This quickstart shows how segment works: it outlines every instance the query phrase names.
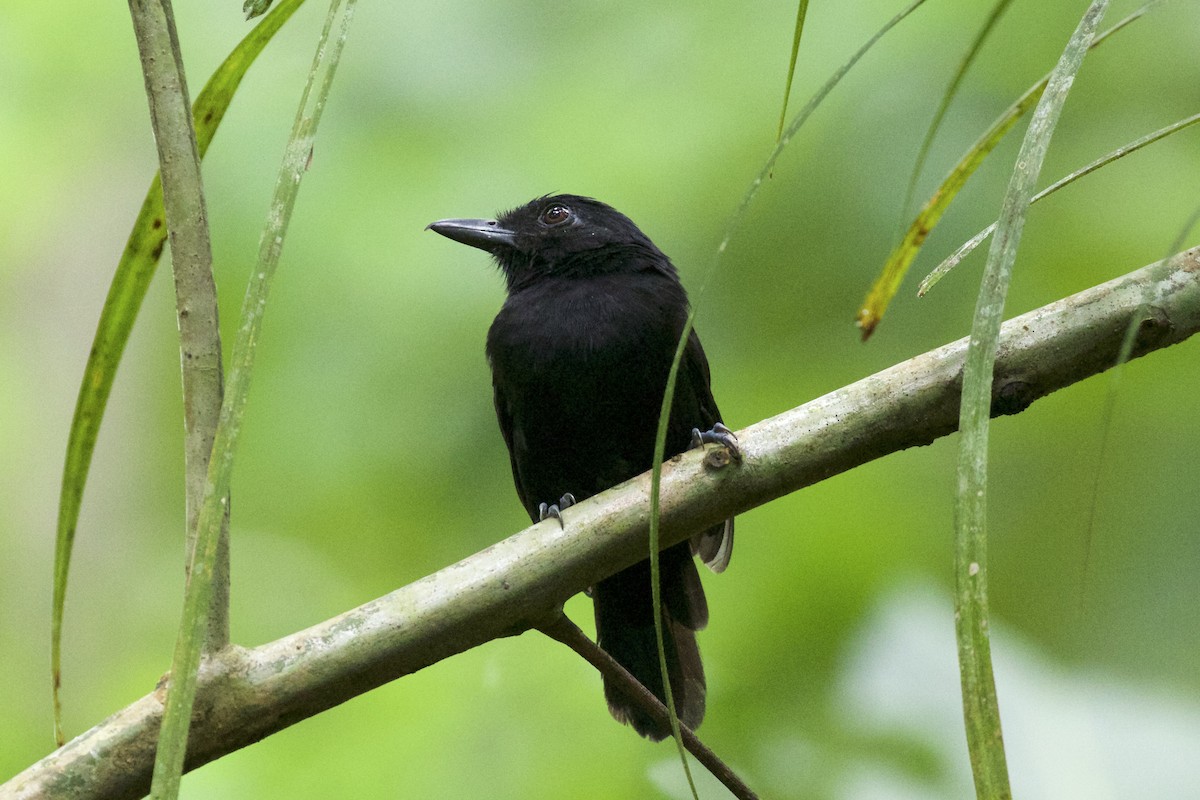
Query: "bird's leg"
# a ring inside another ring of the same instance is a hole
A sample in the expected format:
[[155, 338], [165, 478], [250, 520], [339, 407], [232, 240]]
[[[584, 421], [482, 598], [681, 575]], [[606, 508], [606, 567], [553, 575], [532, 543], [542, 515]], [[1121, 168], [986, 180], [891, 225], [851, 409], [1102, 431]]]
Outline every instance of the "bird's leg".
[[698, 429], [693, 428], [691, 443], [692, 448], [700, 447], [707, 443], [719, 444], [726, 447], [735, 461], [740, 461], [742, 455], [736, 437], [732, 431], [722, 423], [718, 422], [709, 430], [702, 432]]
[[562, 524], [561, 511], [575, 504], [576, 500], [571, 493], [565, 493], [559, 500], [557, 504], [548, 505], [544, 502], [539, 504], [539, 522], [549, 518], [554, 518], [559, 521], [560, 527]]

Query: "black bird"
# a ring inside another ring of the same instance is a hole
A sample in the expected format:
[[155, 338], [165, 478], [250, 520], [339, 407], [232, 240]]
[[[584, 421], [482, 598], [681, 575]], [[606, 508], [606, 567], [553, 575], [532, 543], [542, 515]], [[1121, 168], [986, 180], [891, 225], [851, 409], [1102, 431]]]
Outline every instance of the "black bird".
[[[609, 206], [584, 196], [544, 196], [493, 219], [448, 219], [427, 226], [450, 239], [490, 252], [505, 275], [508, 297], [488, 332], [486, 351], [493, 375], [494, 403], [521, 502], [534, 522], [651, 469], [658, 416], [669, 370], [688, 311], [688, 298], [672, 263], [630, 219]], [[707, 624], [708, 611], [693, 552], [717, 573], [729, 564], [733, 539], [733, 519], [663, 551], [660, 558], [665, 649], [677, 715], [692, 729], [700, 724], [705, 710], [705, 678], [694, 633]], [[653, 621], [649, 561], [644, 561], [599, 582], [592, 591], [599, 644], [664, 703]], [[697, 335], [692, 331], [681, 363], [666, 440], [667, 458], [703, 441], [719, 442], [736, 451], [736, 440], [724, 425], [711, 392], [709, 366]], [[606, 681], [605, 693], [612, 715], [656, 741], [670, 734]]]

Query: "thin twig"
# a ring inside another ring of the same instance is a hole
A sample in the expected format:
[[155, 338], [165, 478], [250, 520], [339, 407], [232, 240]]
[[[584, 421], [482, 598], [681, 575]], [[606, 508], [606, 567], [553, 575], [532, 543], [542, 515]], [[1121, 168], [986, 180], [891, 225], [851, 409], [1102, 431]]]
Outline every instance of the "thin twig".
[[[669, 716], [666, 706], [619, 663], [589, 638], [564, 613], [558, 612], [552, 620], [538, 628], [544, 634], [567, 646], [593, 666], [607, 679], [617, 683], [622, 691], [633, 700], [660, 725], [669, 726]], [[757, 800], [757, 795], [709, 748], [702, 742], [690, 728], [680, 722], [679, 727], [685, 747], [702, 765], [740, 800]]]

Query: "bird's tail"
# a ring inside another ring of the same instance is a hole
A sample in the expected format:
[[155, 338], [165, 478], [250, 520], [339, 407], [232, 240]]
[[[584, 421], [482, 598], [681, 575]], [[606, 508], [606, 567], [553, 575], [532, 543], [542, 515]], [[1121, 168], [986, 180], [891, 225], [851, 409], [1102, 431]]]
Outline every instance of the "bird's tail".
[[[702, 722], [705, 710], [705, 676], [694, 632], [706, 626], [708, 615], [707, 604], [689, 546], [686, 542], [663, 551], [660, 558], [664, 647], [676, 713], [682, 723], [694, 729]], [[601, 647], [620, 663], [642, 684], [665, 703], [657, 650], [652, 606], [649, 562], [645, 560], [597, 584], [593, 592], [598, 640]], [[669, 727], [658, 724], [613, 684], [605, 680], [604, 691], [611, 713], [619, 721], [628, 723], [641, 735], [656, 741], [670, 735]]]

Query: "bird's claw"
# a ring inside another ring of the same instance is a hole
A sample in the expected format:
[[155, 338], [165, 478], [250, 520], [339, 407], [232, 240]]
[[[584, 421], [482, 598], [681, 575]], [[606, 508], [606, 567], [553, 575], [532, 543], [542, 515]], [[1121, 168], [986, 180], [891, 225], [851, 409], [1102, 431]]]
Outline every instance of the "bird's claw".
[[557, 519], [562, 527], [562, 522], [561, 511], [575, 504], [576, 500], [571, 493], [565, 493], [559, 500], [557, 504], [547, 504], [543, 502], [539, 504], [539, 522], [549, 518]]
[[692, 430], [691, 448], [700, 447], [707, 443], [719, 444], [727, 448], [735, 461], [740, 461], [742, 456], [736, 435], [722, 423], [716, 422], [710, 430], [701, 432], [698, 428]]

